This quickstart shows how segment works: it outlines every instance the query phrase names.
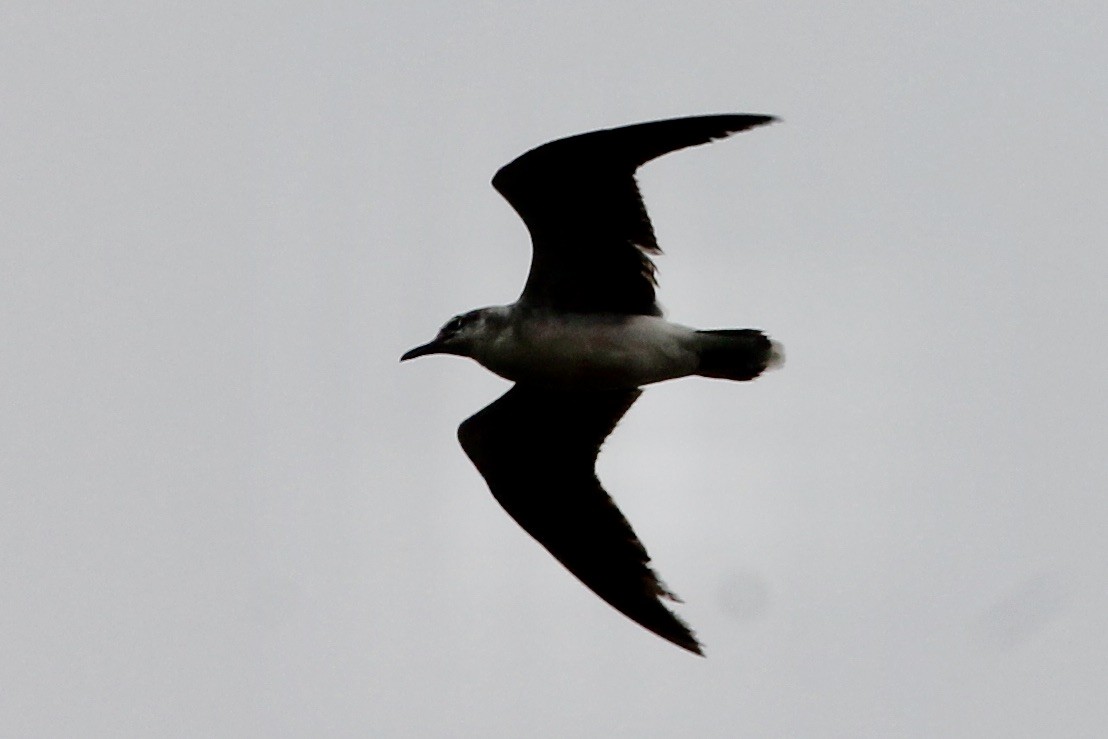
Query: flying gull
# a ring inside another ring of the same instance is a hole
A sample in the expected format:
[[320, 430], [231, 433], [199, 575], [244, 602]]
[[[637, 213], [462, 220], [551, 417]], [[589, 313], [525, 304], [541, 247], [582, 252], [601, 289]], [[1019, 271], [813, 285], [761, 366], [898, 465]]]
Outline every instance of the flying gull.
[[491, 182], [523, 219], [532, 238], [533, 256], [524, 290], [514, 304], [476, 309], [451, 318], [432, 341], [403, 354], [401, 361], [436, 353], [468, 357], [516, 384], [497, 400], [462, 423], [457, 433], [462, 447], [508, 514], [586, 586], [619, 611], [652, 632], [689, 651], [703, 654], [690, 628], [662, 603], [663, 599], [680, 602], [649, 567], [650, 558], [632, 528], [596, 478], [595, 461], [601, 445], [647, 384], [687, 375], [749, 381], [783, 360], [781, 346], [756, 329], [697, 330], [665, 321], [655, 298], [655, 266], [650, 255], [661, 253], [634, 177], [637, 167], [668, 152], [705, 143], [775, 120], [772, 116], [731, 114], [677, 118], [596, 131], [549, 142], [521, 155], [498, 171]]

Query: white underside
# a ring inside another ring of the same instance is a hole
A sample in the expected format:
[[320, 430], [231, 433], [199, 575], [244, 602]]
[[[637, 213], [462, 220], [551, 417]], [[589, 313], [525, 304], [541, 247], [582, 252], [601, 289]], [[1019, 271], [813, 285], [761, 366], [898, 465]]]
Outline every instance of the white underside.
[[493, 372], [511, 381], [586, 388], [634, 387], [694, 374], [698, 364], [696, 330], [649, 316], [557, 316], [548, 314], [514, 323], [505, 330], [474, 347], [473, 357]]

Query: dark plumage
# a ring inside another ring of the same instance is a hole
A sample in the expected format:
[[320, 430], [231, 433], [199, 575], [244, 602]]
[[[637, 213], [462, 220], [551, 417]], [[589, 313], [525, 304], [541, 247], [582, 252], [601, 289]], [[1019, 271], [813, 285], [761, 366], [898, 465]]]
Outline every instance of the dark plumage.
[[772, 116], [732, 114], [681, 118], [644, 123], [586, 133], [550, 142], [524, 153], [498, 171], [491, 182], [521, 216], [532, 236], [533, 256], [530, 272], [519, 303], [566, 312], [662, 315], [655, 301], [655, 267], [649, 255], [661, 253], [634, 177], [637, 167], [665, 153], [704, 143], [775, 120]]
[[632, 528], [596, 478], [594, 463], [602, 443], [642, 391], [559, 391], [516, 385], [495, 402], [465, 421], [457, 431], [462, 447], [485, 478], [494, 497], [513, 518], [575, 576], [609, 604], [658, 635], [700, 655], [701, 649], [689, 628], [660, 602], [660, 597], [676, 600], [648, 565], [650, 558]]

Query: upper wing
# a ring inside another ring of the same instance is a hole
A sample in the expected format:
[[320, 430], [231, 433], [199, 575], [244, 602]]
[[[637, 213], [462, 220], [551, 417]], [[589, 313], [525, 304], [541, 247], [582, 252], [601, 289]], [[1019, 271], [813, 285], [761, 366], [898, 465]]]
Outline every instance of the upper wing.
[[500, 398], [461, 424], [458, 437], [465, 451], [486, 480], [492, 493], [505, 510], [532, 536], [589, 588], [611, 605], [652, 632], [698, 655], [701, 648], [689, 628], [660, 602], [662, 596], [676, 601], [648, 565], [650, 558], [634, 531], [598, 482], [593, 465], [602, 442], [640, 394], [639, 390], [572, 392], [516, 385]]
[[567, 312], [596, 312], [661, 315], [654, 296], [654, 265], [649, 255], [661, 253], [633, 175], [639, 166], [667, 152], [704, 143], [774, 120], [772, 116], [729, 114], [671, 119], [596, 131], [550, 142], [523, 154], [499, 170], [491, 182], [521, 216], [531, 233], [534, 257], [520, 303]]

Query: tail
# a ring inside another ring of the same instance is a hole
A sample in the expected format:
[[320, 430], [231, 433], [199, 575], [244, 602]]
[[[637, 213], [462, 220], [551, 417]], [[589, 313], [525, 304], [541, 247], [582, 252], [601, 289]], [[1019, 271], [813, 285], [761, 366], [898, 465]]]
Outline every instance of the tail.
[[740, 381], [751, 380], [759, 376], [763, 371], [781, 366], [784, 361], [783, 345], [770, 339], [760, 331], [753, 329], [725, 329], [717, 330], [696, 331], [701, 340], [697, 375]]

